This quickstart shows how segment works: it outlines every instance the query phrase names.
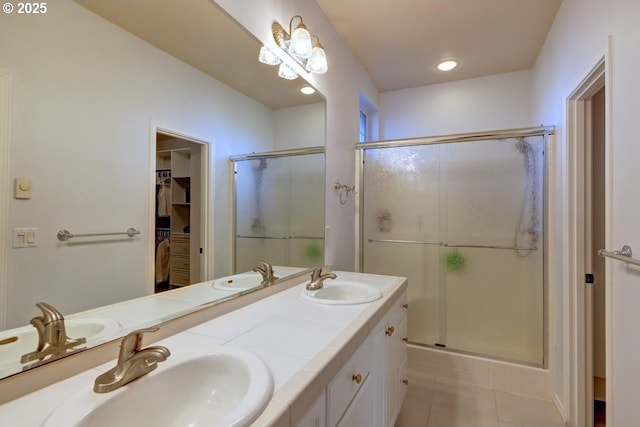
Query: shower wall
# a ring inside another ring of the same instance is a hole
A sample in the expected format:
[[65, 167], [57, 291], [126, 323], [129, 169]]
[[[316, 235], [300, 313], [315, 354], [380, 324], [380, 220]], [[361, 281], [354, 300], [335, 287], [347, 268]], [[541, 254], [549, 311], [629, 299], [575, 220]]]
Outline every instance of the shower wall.
[[322, 265], [324, 258], [324, 186], [325, 164], [323, 153], [274, 157], [253, 158], [234, 162], [235, 180], [235, 230], [234, 273], [246, 271], [259, 264], [258, 260], [264, 260], [274, 265], [302, 267], [313, 267]]
[[538, 365], [544, 363], [544, 295], [543, 230], [544, 136], [409, 146], [367, 148], [363, 144], [362, 223], [363, 272], [409, 276], [409, 305], [408, 338], [412, 342]]

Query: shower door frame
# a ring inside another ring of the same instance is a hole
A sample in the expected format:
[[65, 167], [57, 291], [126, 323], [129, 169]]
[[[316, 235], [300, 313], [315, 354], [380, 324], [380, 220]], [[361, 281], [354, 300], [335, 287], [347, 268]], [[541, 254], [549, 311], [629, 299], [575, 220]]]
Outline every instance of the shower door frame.
[[360, 189], [356, 202], [356, 250], [357, 268], [359, 272], [364, 272], [364, 209], [362, 209], [364, 201], [364, 151], [368, 149], [377, 149], [455, 143], [523, 137], [543, 136], [545, 153], [543, 167], [543, 208], [542, 212], [543, 224], [543, 293], [543, 347], [542, 364], [538, 364], [503, 358], [448, 348], [442, 348], [434, 345], [421, 343], [410, 343], [415, 345], [468, 355], [486, 357], [507, 362], [547, 369], [549, 361], [548, 346], [549, 341], [548, 318], [548, 263], [547, 259], [548, 245], [547, 225], [548, 221], [548, 161], [549, 137], [555, 135], [555, 126], [539, 126], [541, 127], [521, 128], [456, 134], [369, 142], [361, 142], [356, 144], [356, 188]]
[[[326, 154], [324, 146], [315, 146], [296, 149], [279, 150], [268, 152], [253, 153], [240, 155], [234, 155], [229, 157], [229, 163], [230, 165], [229, 172], [232, 176], [230, 180], [231, 186], [231, 216], [230, 220], [232, 232], [231, 241], [231, 260], [230, 271], [235, 272], [237, 260], [236, 254], [237, 228], [236, 220], [237, 216], [237, 199], [236, 195], [237, 187], [237, 170], [236, 166], [238, 161], [244, 161], [266, 159], [272, 159], [286, 157], [291, 157], [318, 154], [325, 154], [325, 179], [326, 177]], [[324, 240], [323, 254], [326, 254], [326, 240]]]

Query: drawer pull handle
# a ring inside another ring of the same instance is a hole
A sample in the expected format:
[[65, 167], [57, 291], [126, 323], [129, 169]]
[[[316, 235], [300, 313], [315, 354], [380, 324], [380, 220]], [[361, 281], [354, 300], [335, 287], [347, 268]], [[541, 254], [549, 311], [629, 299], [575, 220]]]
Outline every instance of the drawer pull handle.
[[395, 330], [394, 326], [388, 326], [385, 331], [386, 335], [391, 336], [392, 336]]
[[408, 344], [409, 339], [407, 338], [409, 337], [403, 337], [402, 340], [403, 341]]
[[401, 306], [405, 309], [408, 309], [409, 305], [406, 303]]
[[352, 377], [352, 379], [356, 384], [360, 384], [362, 381], [362, 376], [359, 372], [358, 374], [354, 374]]
[[403, 379], [402, 382], [404, 385], [408, 385], [409, 384], [409, 380], [407, 379]]

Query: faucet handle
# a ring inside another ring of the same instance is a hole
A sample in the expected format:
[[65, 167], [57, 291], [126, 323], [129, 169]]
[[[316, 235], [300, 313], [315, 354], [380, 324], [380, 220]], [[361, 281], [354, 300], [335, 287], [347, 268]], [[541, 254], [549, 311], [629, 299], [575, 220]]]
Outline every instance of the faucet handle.
[[260, 272], [263, 277], [263, 282], [268, 283], [272, 282], [278, 278], [275, 274], [272, 264], [262, 260], [258, 260], [262, 265], [264, 267], [254, 267], [252, 271], [256, 271]]
[[264, 269], [266, 273], [272, 276], [274, 272], [272, 264], [262, 260], [258, 260], [263, 266]]
[[64, 320], [63, 315], [55, 308], [51, 305], [47, 303], [43, 302], [37, 302], [35, 305], [41, 310], [42, 314], [41, 319], [45, 325], [58, 320]]
[[160, 329], [157, 327], [149, 327], [135, 330], [126, 335], [122, 340], [121, 344], [120, 355], [122, 357], [127, 357], [131, 354], [141, 349], [142, 345], [143, 336], [145, 333], [149, 333], [158, 331]]
[[321, 266], [313, 269], [311, 273], [311, 280], [316, 280], [321, 277], [323, 267]]

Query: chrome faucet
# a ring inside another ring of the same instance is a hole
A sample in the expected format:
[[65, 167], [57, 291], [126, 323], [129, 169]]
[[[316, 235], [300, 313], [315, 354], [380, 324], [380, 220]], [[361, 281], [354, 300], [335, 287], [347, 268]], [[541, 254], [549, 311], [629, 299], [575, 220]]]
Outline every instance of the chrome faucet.
[[324, 280], [329, 279], [336, 279], [337, 275], [333, 273], [329, 273], [322, 275], [322, 267], [317, 267], [312, 271], [311, 275], [311, 279], [310, 283], [306, 285], [306, 290], [314, 291], [322, 288]]
[[166, 360], [170, 356], [170, 352], [167, 348], [160, 346], [153, 346], [142, 349], [142, 339], [144, 333], [158, 331], [158, 327], [142, 329], [131, 332], [122, 339], [117, 365], [113, 368], [97, 377], [94, 383], [94, 392], [99, 393], [106, 393], [115, 390], [128, 383], [154, 370], [159, 362]]
[[260, 261], [262, 267], [257, 266], [252, 268], [252, 271], [259, 272], [263, 279], [261, 283], [263, 285], [269, 285], [279, 278], [275, 276], [274, 271], [272, 265], [264, 261]]
[[[73, 347], [86, 343], [86, 338], [82, 338], [72, 339], [67, 336], [63, 315], [51, 305], [43, 302], [39, 302], [35, 305], [42, 311], [42, 315], [31, 318], [30, 323], [36, 328], [38, 335], [38, 344], [35, 351], [22, 355], [20, 362], [24, 364], [35, 361], [42, 361], [48, 357], [47, 361], [56, 359], [72, 352], [78, 351], [82, 349], [73, 349]], [[27, 367], [29, 368], [33, 367], [40, 363]]]

